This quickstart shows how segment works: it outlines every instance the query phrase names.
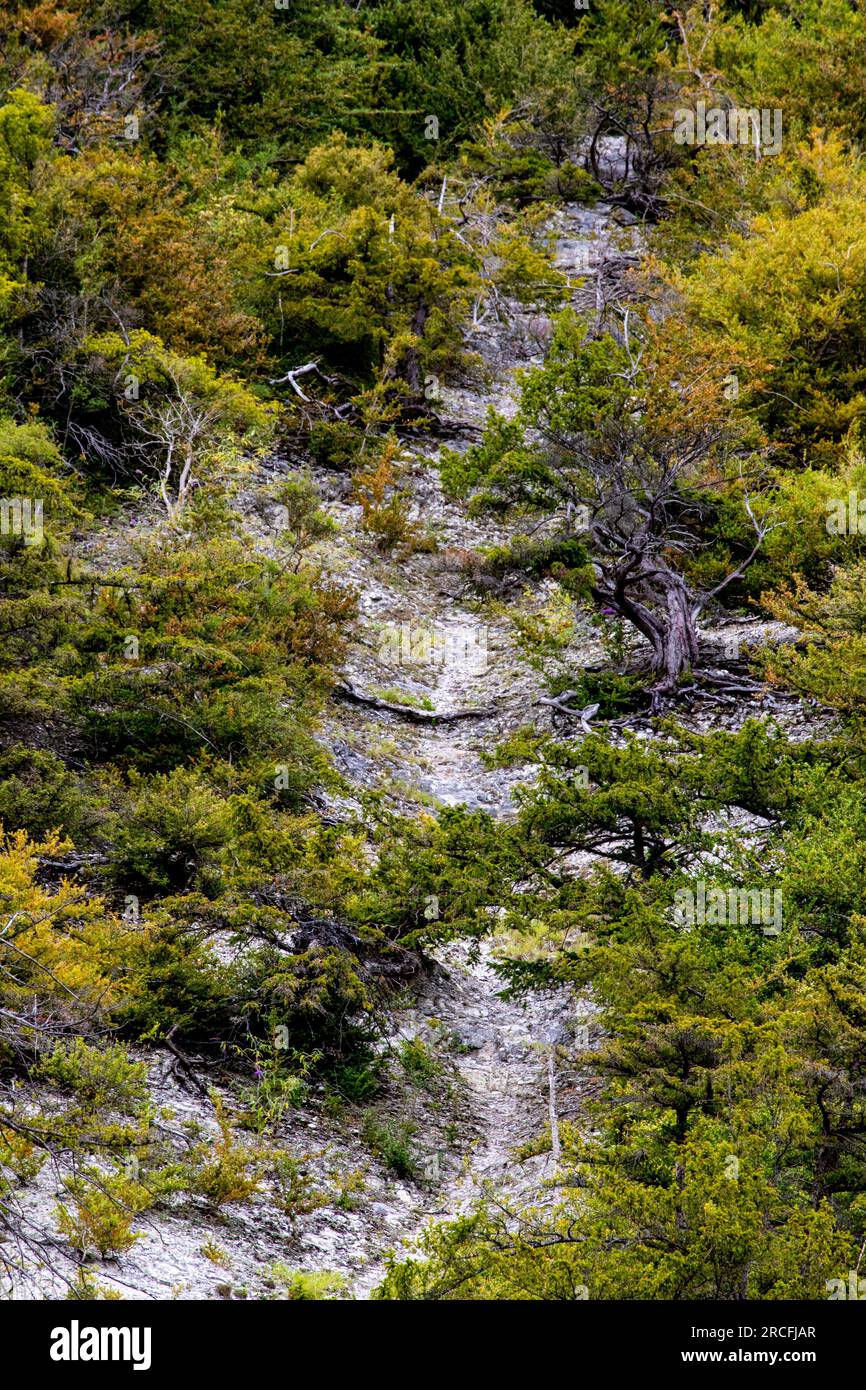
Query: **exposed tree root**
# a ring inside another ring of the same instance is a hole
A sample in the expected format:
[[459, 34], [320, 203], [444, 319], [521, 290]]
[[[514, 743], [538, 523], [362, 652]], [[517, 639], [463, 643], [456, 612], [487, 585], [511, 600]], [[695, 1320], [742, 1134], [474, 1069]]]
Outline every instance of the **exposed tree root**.
[[343, 681], [334, 687], [334, 695], [349, 702], [390, 713], [415, 723], [426, 724], [449, 723], [464, 719], [491, 717], [497, 711], [492, 706], [446, 712], [429, 711], [412, 706], [404, 705], [360, 692], [349, 681]]
[[[758, 695], [768, 691], [765, 683], [727, 675], [723, 672], [697, 668], [692, 671], [692, 683], [687, 685], [679, 684], [673, 686], [664, 681], [648, 689], [650, 702], [648, 710], [637, 710], [615, 719], [603, 719], [599, 721], [609, 728], [630, 726], [664, 714], [678, 702], [691, 695], [715, 703], [735, 703], [738, 695]], [[555, 716], [579, 720], [584, 732], [591, 732], [591, 721], [597, 714], [599, 704], [576, 708], [570, 703], [578, 697], [578, 691], [570, 689], [554, 697], [539, 697], [535, 705], [549, 707]]]

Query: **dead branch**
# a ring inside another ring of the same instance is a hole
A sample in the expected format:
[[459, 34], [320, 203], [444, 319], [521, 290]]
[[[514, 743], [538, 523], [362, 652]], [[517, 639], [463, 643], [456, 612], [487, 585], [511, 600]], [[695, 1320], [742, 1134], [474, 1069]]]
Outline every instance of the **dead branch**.
[[334, 694], [350, 702], [396, 715], [415, 723], [430, 724], [449, 723], [464, 719], [489, 717], [496, 713], [495, 707], [486, 707], [445, 712], [430, 711], [400, 704], [360, 692], [349, 681], [342, 681], [334, 689]]

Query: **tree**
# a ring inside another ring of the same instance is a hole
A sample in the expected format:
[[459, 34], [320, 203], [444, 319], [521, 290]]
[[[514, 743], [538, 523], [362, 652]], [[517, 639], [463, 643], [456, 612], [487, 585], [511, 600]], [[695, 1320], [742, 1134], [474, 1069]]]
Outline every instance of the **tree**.
[[244, 440], [248, 448], [266, 442], [272, 425], [272, 412], [241, 384], [215, 372], [203, 358], [185, 358], [167, 349], [160, 339], [141, 329], [131, 333], [115, 333], [89, 338], [82, 347], [114, 370], [115, 401], [122, 421], [132, 428], [126, 445], [155, 471], [169, 521], [175, 521], [184, 507], [191, 489], [199, 480], [197, 469], [214, 458], [220, 447]]
[[[703, 609], [748, 568], [774, 524], [753, 502], [745, 482], [742, 453], [736, 456], [734, 431], [713, 393], [678, 391], [654, 380], [643, 361], [644, 349], [633, 342], [626, 310], [621, 334], [594, 336], [571, 315], [561, 318], [546, 365], [524, 376], [519, 414], [510, 422], [492, 412], [483, 441], [464, 456], [448, 455], [443, 471], [444, 482], [456, 492], [473, 494], [477, 505], [504, 508], [522, 506], [547, 515], [567, 534], [583, 531], [595, 569], [590, 591], [598, 604], [620, 613], [650, 644], [656, 709], [673, 695], [682, 677], [700, 661], [697, 621]], [[714, 509], [713, 490], [739, 490], [753, 533], [752, 547], [712, 586], [699, 588], [689, 580], [688, 561], [702, 546], [702, 536]]]
[[326, 143], [313, 149], [291, 179], [276, 189], [274, 215], [256, 229], [268, 269], [260, 262], [258, 312], [272, 334], [273, 352], [288, 370], [273, 384], [287, 382], [298, 397], [303, 394], [298, 378], [317, 370], [334, 392], [379, 380], [395, 399], [405, 395], [416, 410], [425, 403], [428, 377], [443, 378], [466, 360], [463, 325], [474, 302], [476, 315], [505, 295], [542, 304], [561, 303], [563, 277], [551, 265], [537, 228], [505, 221], [495, 203], [476, 186], [436, 181], [435, 190], [414, 188], [396, 174], [392, 150], [378, 144], [354, 145], [337, 133]]
[[15, 298], [27, 284], [27, 260], [45, 223], [44, 210], [40, 207], [39, 188], [46, 164], [50, 162], [54, 115], [51, 108], [42, 103], [29, 91], [17, 90], [9, 93], [6, 102], [0, 108], [0, 247], [0, 311], [5, 319]]
[[[675, 162], [675, 150], [669, 140], [671, 104], [679, 85], [664, 52], [669, 43], [663, 8], [651, 0], [632, 4], [617, 0], [604, 0], [584, 19], [578, 31], [582, 49], [578, 77], [579, 100], [587, 111], [588, 137], [586, 161], [592, 176], [621, 203], [631, 206], [641, 216], [657, 217], [663, 207], [662, 188], [666, 172]], [[604, 146], [612, 137], [615, 142], [613, 156]]]
[[793, 464], [833, 466], [839, 459], [845, 437], [866, 409], [866, 369], [862, 366], [866, 344], [866, 217], [864, 213], [864, 168], [837, 136], [817, 136], [797, 149], [796, 158], [778, 178], [765, 208], [741, 231], [727, 237], [725, 246], [701, 257], [686, 276], [674, 276], [684, 293], [696, 348], [726, 361], [739, 354], [746, 362], [738, 373], [740, 404], [753, 412]]

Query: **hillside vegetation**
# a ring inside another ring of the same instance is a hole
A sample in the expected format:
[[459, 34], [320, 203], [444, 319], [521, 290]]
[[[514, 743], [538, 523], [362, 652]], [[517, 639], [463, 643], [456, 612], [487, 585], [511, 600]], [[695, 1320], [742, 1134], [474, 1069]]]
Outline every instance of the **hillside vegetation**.
[[[856, 1268], [866, 1235], [866, 544], [866, 14], [851, 0], [726, 0], [677, 10], [657, 0], [363, 0], [6, 2], [0, 10], [0, 1281], [2, 1296], [120, 1297], [137, 1245], [170, 1220], [169, 1244], [189, 1238], [206, 1296], [422, 1299], [816, 1299]], [[473, 1096], [468, 1051], [494, 1066], [484, 1028], [494, 1015], [508, 1031], [529, 1018], [519, 1115]], [[468, 635], [487, 661], [476, 685], [446, 655]], [[276, 1261], [249, 1254], [259, 1211], [271, 1213]], [[469, 1188], [457, 1175], [483, 1131], [491, 1164]], [[441, 1181], [444, 1217], [425, 1221], [423, 1192]], [[329, 1259], [299, 1240], [307, 1229], [334, 1235]], [[242, 1281], [221, 1244], [249, 1253]], [[501, 1187], [507, 1157], [523, 1184]]]

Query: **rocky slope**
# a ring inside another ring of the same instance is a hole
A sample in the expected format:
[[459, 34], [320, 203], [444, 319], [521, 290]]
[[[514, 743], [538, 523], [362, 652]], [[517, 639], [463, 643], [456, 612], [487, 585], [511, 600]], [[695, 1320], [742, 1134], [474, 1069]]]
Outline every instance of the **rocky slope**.
[[[391, 1062], [372, 1133], [360, 1107], [329, 1108], [321, 1101], [284, 1115], [269, 1140], [293, 1158], [302, 1199], [265, 1187], [247, 1204], [228, 1205], [218, 1217], [186, 1201], [138, 1224], [141, 1237], [120, 1262], [93, 1266], [100, 1284], [130, 1298], [284, 1297], [289, 1271], [327, 1271], [342, 1294], [366, 1298], [382, 1276], [387, 1251], [408, 1242], [429, 1220], [447, 1218], [466, 1208], [484, 1182], [543, 1201], [555, 1172], [551, 1155], [518, 1158], [518, 1151], [541, 1133], [549, 1119], [548, 1056], [557, 1048], [556, 1110], [559, 1118], [577, 1118], [597, 1082], [580, 1058], [593, 1039], [592, 1005], [564, 993], [534, 998], [525, 1006], [502, 999], [493, 966], [498, 943], [492, 939], [476, 954], [454, 946], [436, 952], [413, 987], [392, 1000], [390, 1034], [380, 1041]], [[435, 465], [439, 444], [430, 438], [405, 447], [400, 479], [411, 494], [413, 518], [436, 546], [386, 557], [360, 529], [360, 508], [345, 494], [344, 479], [323, 469], [313, 474], [339, 530], [319, 551], [324, 565], [359, 595], [360, 618], [343, 679], [320, 734], [347, 786], [329, 808], [338, 818], [359, 789], [377, 788], [404, 814], [461, 803], [508, 818], [515, 786], [532, 778], [533, 768], [489, 770], [481, 756], [522, 722], [550, 725], [541, 676], [523, 659], [510, 614], [512, 604], [543, 604], [551, 594], [544, 582], [517, 593], [486, 595], [461, 572], [460, 556], [483, 544], [506, 541], [508, 528], [479, 523], [443, 495]], [[489, 406], [514, 410], [517, 370], [542, 358], [549, 322], [513, 307], [513, 313], [473, 328], [467, 343], [486, 365], [486, 379], [442, 391], [436, 408], [465, 442], [482, 425]], [[634, 258], [634, 238], [602, 203], [594, 208], [567, 207], [557, 216], [557, 263], [571, 277], [575, 305], [594, 313]], [[215, 1136], [212, 1108], [168, 1051], [150, 1066], [151, 1089], [166, 1129]], [[757, 711], [782, 719], [795, 739], [814, 727], [814, 714], [793, 700], [766, 693], [724, 704], [697, 698], [683, 715], [695, 728], [734, 727]], [[721, 666], [740, 646], [787, 634], [747, 619], [731, 620], [707, 635]], [[63, 1250], [30, 1251], [33, 1275], [15, 1290], [18, 1297], [62, 1292]], [[48, 1167], [23, 1196], [22, 1220], [49, 1226], [62, 1175]], [[605, 651], [589, 618], [576, 631], [570, 656], [575, 665], [600, 662]], [[409, 1044], [420, 1038], [433, 1065], [421, 1064]]]

